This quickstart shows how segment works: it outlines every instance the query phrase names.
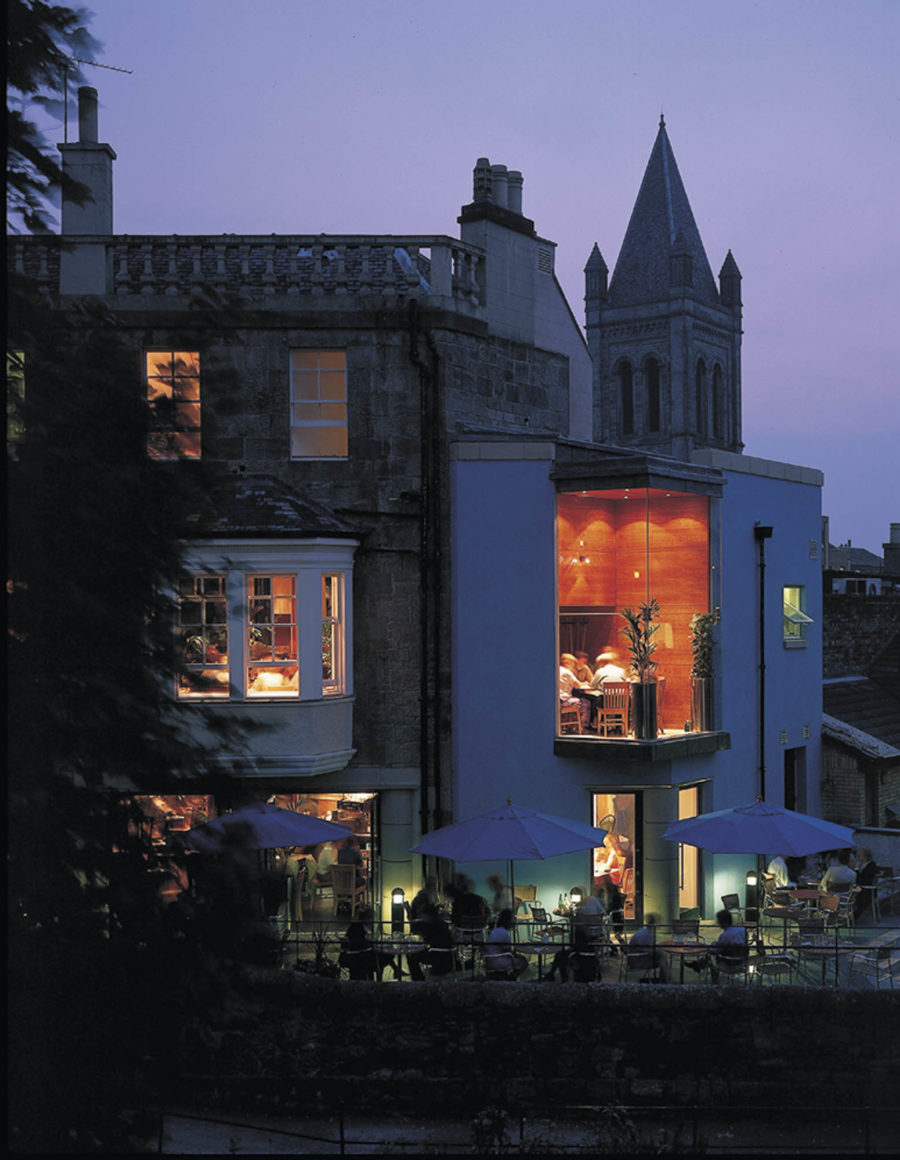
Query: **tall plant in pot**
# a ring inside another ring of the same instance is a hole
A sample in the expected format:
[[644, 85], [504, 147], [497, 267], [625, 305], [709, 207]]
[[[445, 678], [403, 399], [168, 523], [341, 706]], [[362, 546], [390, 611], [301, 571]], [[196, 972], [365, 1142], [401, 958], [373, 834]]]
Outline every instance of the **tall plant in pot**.
[[655, 682], [657, 663], [654, 657], [657, 645], [653, 639], [660, 626], [658, 622], [660, 606], [655, 597], [639, 605], [637, 610], [631, 607], [624, 607], [621, 613], [626, 623], [621, 631], [627, 640], [635, 682], [633, 689], [634, 729], [635, 736], [640, 739], [656, 739], [658, 730], [657, 711], [657, 686]]
[[713, 730], [714, 703], [713, 698], [713, 653], [715, 641], [714, 632], [716, 617], [714, 613], [698, 613], [693, 614], [690, 623], [692, 663], [690, 672], [691, 682], [691, 726], [693, 732], [704, 732]]

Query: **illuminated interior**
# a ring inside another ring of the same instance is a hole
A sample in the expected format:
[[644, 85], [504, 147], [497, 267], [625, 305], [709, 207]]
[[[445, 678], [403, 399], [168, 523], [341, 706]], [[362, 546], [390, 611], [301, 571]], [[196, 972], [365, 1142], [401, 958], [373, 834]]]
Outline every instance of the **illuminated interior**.
[[[599, 655], [613, 651], [628, 680], [634, 680], [621, 610], [655, 599], [660, 604], [659, 629], [655, 634], [660, 734], [683, 733], [691, 715], [691, 643], [689, 623], [695, 612], [708, 612], [710, 601], [709, 499], [703, 495], [650, 488], [618, 489], [559, 494], [557, 514], [558, 579], [558, 620], [560, 653], [586, 652], [592, 669]], [[575, 728], [582, 734], [592, 732], [583, 719]], [[633, 737], [633, 722], [629, 720], [628, 735]]]
[[345, 351], [293, 350], [291, 354], [291, 453], [293, 458], [346, 458], [348, 453], [346, 364]]
[[296, 602], [296, 576], [292, 575], [250, 576], [249, 604], [250, 622], [248, 629], [248, 656], [250, 661], [247, 672], [248, 696], [262, 695], [266, 696], [297, 695], [299, 691], [299, 673], [297, 643]]
[[199, 352], [193, 351], [153, 351], [145, 353], [145, 381], [147, 398], [150, 409], [150, 430], [148, 434], [148, 453], [156, 459], [199, 458], [201, 454], [201, 414]]
[[636, 794], [611, 792], [593, 794], [593, 825], [608, 831], [603, 845], [592, 850], [592, 886], [603, 874], [608, 874], [625, 897], [625, 918], [634, 918], [635, 814]]

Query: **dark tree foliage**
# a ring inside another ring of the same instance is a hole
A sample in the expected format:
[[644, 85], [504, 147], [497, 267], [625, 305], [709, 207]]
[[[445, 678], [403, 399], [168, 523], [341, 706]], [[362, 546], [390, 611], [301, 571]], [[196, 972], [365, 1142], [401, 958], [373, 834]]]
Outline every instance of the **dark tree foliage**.
[[85, 10], [44, 3], [40, 0], [7, 0], [7, 225], [12, 232], [46, 232], [54, 221], [47, 204], [56, 190], [64, 189], [68, 198], [82, 203], [88, 195], [87, 189], [64, 174], [58, 160], [28, 112], [35, 107], [61, 118], [66, 84], [75, 84], [83, 79], [77, 62], [92, 59], [101, 46], [88, 32], [85, 26], [91, 15]]

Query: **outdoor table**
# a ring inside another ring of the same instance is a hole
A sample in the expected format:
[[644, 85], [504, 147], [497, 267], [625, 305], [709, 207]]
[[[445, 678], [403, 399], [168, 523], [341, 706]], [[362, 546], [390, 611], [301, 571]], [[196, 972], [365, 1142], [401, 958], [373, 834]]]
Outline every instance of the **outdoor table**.
[[427, 945], [419, 936], [412, 934], [395, 934], [390, 937], [373, 940], [372, 944], [376, 957], [377, 978], [381, 980], [383, 969], [393, 961], [398, 972], [397, 979], [402, 980], [409, 973], [403, 970], [402, 959], [403, 955], [415, 954], [427, 949]]
[[826, 974], [829, 961], [834, 960], [834, 986], [839, 984], [839, 963], [840, 955], [853, 951], [857, 951], [861, 948], [854, 944], [841, 944], [835, 941], [830, 943], [812, 944], [796, 944], [794, 949], [800, 958], [821, 962], [821, 985], [826, 985]]
[[671, 940], [655, 944], [658, 949], [663, 950], [672, 958], [677, 958], [679, 962], [679, 982], [684, 984], [684, 975], [685, 963], [688, 959], [698, 957], [708, 952], [709, 946], [701, 941], [681, 942]]
[[814, 908], [814, 904], [820, 899], [821, 893], [818, 888], [809, 888], [805, 889], [792, 889], [788, 891], [789, 896], [808, 908]]
[[549, 943], [519, 945], [516, 949], [523, 954], [529, 956], [533, 955], [537, 958], [538, 964], [538, 981], [543, 981], [544, 960], [549, 957], [553, 957], [560, 952], [560, 944], [554, 944]]

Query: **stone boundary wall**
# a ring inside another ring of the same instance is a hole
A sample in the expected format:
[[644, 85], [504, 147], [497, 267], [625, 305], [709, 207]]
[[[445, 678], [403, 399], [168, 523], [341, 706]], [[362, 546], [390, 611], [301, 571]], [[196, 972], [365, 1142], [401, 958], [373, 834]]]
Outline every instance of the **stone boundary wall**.
[[824, 597], [823, 634], [823, 665], [825, 678], [864, 674], [870, 664], [890, 639], [900, 628], [900, 597], [893, 595], [873, 597], [857, 597], [827, 593]]
[[310, 1115], [353, 1109], [353, 1113], [461, 1118], [491, 1106], [530, 1116], [558, 1106], [586, 1105], [683, 1109], [687, 1116], [698, 1109], [794, 1108], [801, 1117], [806, 1109], [895, 1109], [898, 1086], [897, 1034], [900, 992], [843, 990], [816, 987], [672, 986], [493, 983], [352, 983], [258, 969], [244, 975], [244, 1007], [225, 1011], [200, 1035], [185, 1031], [171, 1094], [183, 1099], [186, 1092], [207, 1109], [271, 1110]]

